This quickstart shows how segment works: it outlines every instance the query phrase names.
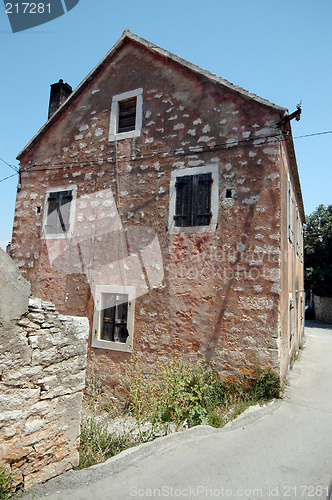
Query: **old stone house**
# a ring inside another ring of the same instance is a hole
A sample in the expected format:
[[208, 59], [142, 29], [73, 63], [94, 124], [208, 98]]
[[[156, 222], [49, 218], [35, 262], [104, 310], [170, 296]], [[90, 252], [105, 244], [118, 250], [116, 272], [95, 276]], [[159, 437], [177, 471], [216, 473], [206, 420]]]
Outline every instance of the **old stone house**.
[[52, 301], [61, 312], [89, 317], [90, 323], [89, 352], [94, 352], [105, 380], [114, 381], [118, 366], [133, 350], [144, 353], [145, 359], [152, 363], [158, 356], [181, 352], [193, 357], [204, 357], [223, 374], [245, 374], [257, 366], [274, 367], [284, 376], [298, 347], [303, 327], [303, 276], [302, 227], [304, 213], [290, 124], [291, 116], [287, 110], [230, 83], [148, 42], [126, 30], [116, 44], [74, 91], [61, 80], [51, 88], [49, 119], [19, 154], [20, 170], [11, 251], [36, 296]]

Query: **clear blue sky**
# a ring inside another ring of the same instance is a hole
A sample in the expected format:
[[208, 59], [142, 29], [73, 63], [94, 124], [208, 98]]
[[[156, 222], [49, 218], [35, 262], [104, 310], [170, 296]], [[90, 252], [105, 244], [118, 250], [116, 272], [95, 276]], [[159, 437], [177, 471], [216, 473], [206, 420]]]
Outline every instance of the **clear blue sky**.
[[[128, 28], [134, 33], [240, 86], [292, 111], [296, 110], [296, 104], [302, 99], [303, 112], [301, 122], [292, 122], [294, 137], [323, 132], [332, 131], [332, 0], [158, 0], [80, 0], [78, 5], [62, 17], [36, 28], [13, 34], [5, 12], [4, 3], [0, 3], [1, 85], [1, 108], [0, 157], [11, 165], [18, 166], [16, 156], [47, 119], [50, 84], [55, 83], [61, 78], [75, 88], [121, 36], [124, 29]], [[332, 134], [294, 139], [306, 213], [310, 213], [320, 204], [332, 204]], [[15, 176], [0, 183], [0, 241], [2, 245], [11, 239], [17, 180]], [[0, 180], [15, 172], [0, 160]]]

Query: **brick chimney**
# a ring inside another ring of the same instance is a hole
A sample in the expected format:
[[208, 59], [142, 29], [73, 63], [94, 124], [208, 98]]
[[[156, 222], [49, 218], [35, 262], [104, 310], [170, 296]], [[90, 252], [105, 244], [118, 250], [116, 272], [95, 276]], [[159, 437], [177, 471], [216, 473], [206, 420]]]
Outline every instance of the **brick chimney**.
[[65, 83], [60, 78], [59, 82], [51, 85], [49, 107], [48, 116], [49, 120], [53, 115], [68, 97], [72, 92], [72, 88], [69, 84]]

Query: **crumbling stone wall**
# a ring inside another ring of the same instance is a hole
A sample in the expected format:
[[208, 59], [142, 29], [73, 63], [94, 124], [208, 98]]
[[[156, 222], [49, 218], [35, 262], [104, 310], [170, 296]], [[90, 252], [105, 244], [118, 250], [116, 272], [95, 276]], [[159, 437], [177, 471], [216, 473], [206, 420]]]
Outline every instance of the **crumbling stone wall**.
[[[52, 303], [29, 297], [29, 285], [19, 274], [19, 270], [7, 255], [1, 251], [0, 256], [0, 283], [1, 287], [0, 318], [0, 465], [10, 468], [17, 483], [24, 481], [24, 486], [28, 489], [70, 469], [78, 464], [78, 452], [82, 393], [85, 383], [85, 374], [88, 328], [88, 319], [59, 315]], [[17, 308], [16, 293], [20, 298]], [[24, 303], [28, 304], [24, 313]]]
[[314, 300], [315, 316], [316, 320], [326, 323], [332, 324], [332, 297], [326, 297], [314, 296]]

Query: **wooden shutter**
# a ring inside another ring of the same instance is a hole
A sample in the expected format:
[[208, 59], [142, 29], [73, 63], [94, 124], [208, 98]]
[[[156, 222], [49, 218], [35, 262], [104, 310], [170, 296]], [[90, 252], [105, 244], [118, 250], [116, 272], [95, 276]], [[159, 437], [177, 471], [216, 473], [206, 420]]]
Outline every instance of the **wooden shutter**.
[[136, 124], [136, 109], [137, 97], [133, 97], [124, 101], [119, 101], [118, 106], [119, 104], [118, 128], [118, 133], [130, 131], [135, 130]]
[[53, 192], [49, 193], [48, 202], [46, 229], [46, 234], [59, 234], [68, 232], [70, 225], [70, 212], [72, 197], [72, 191], [61, 191], [57, 192]]
[[193, 226], [200, 226], [209, 225], [212, 216], [211, 211], [211, 195], [212, 177], [211, 173], [195, 175], [194, 181], [195, 189], [194, 188], [195, 198], [193, 201]]
[[192, 176], [184, 176], [176, 178], [176, 203], [174, 220], [175, 218], [175, 226], [179, 227], [200, 226], [209, 225], [212, 216], [211, 209], [211, 189], [213, 180], [211, 172]]
[[113, 294], [103, 294], [103, 305], [104, 309], [102, 310], [101, 335], [101, 339], [103, 340], [114, 341], [115, 314], [115, 310], [116, 296]]
[[58, 193], [54, 192], [56, 193], [50, 193], [48, 199], [47, 221], [46, 222], [46, 233], [49, 234], [56, 234], [57, 232], [57, 220], [58, 202], [59, 196], [58, 198]]
[[191, 223], [192, 217], [192, 176], [183, 176], [177, 178], [175, 186], [176, 188], [176, 203], [174, 219], [175, 219], [175, 226], [180, 227], [184, 227], [192, 225]]
[[72, 191], [62, 191], [64, 192], [60, 192], [59, 203], [59, 231], [57, 232], [67, 232], [69, 231], [70, 223], [70, 212], [72, 197]]

